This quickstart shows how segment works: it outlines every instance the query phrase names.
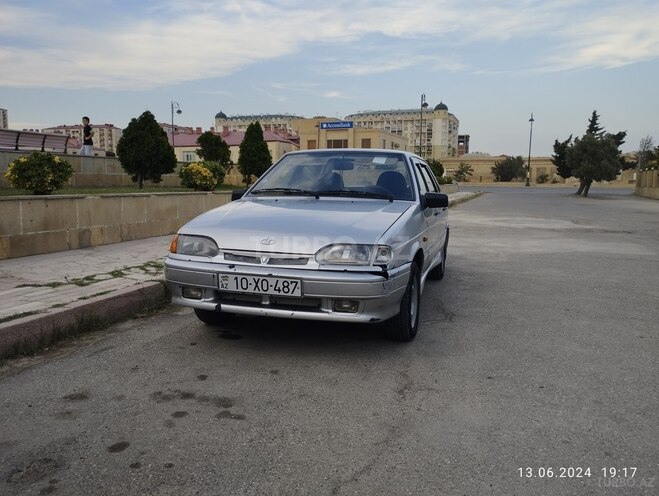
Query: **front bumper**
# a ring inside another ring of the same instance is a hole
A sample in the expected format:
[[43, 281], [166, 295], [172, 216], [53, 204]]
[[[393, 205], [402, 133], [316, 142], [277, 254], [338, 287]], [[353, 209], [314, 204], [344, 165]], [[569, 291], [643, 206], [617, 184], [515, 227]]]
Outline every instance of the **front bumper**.
[[[173, 304], [211, 311], [222, 311], [238, 314], [300, 319], [345, 322], [378, 322], [391, 318], [399, 313], [401, 301], [409, 279], [409, 264], [390, 270], [386, 276], [367, 272], [312, 270], [209, 263], [167, 258], [165, 262], [165, 278], [171, 291]], [[219, 291], [218, 273], [233, 273], [246, 276], [277, 277], [301, 280], [303, 289], [303, 297], [280, 297]], [[334, 303], [336, 299], [358, 301], [358, 310], [352, 313], [334, 311]], [[201, 288], [201, 299], [183, 297], [185, 287]]]

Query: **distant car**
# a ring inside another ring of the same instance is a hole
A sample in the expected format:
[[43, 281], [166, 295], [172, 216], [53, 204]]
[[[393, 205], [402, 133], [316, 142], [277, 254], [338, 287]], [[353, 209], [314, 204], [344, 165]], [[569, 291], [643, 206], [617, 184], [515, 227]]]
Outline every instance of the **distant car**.
[[206, 324], [215, 325], [236, 314], [342, 322], [386, 323], [385, 328], [392, 339], [409, 342], [417, 335], [421, 294], [427, 278], [441, 280], [445, 271], [449, 236], [447, 195], [442, 194], [433, 173], [421, 157], [407, 152], [369, 149], [330, 149], [287, 153], [247, 190], [239, 192], [231, 203], [204, 213], [183, 226], [173, 240], [165, 264], [165, 276], [173, 296], [173, 303], [194, 308], [197, 317]]

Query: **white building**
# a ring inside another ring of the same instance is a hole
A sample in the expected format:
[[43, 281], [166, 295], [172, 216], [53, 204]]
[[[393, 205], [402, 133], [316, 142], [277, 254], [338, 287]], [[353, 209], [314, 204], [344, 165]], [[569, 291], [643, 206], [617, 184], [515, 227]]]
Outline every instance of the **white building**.
[[407, 139], [407, 150], [418, 153], [425, 158], [439, 159], [457, 156], [458, 152], [458, 138], [459, 120], [452, 114], [448, 112], [448, 107], [441, 102], [431, 110], [410, 109], [366, 111], [344, 117], [348, 121], [353, 121], [355, 125], [370, 128], [382, 129], [389, 132], [403, 136]]
[[295, 133], [292, 127], [292, 121], [303, 117], [289, 114], [264, 114], [228, 116], [220, 111], [215, 115], [215, 129], [219, 132], [233, 132], [240, 131], [244, 132], [250, 124], [258, 121], [263, 131], [269, 131], [288, 138], [294, 137]]

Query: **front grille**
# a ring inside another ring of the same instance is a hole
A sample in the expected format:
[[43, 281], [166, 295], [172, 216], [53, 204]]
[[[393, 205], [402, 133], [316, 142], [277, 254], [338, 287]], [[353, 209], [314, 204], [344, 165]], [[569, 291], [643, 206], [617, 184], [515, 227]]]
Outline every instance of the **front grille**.
[[224, 260], [226, 261], [260, 265], [293, 265], [300, 266], [308, 264], [309, 260], [309, 256], [291, 256], [281, 255], [271, 256], [271, 254], [250, 254], [230, 252], [224, 252]]
[[256, 264], [261, 264], [260, 258], [256, 256], [248, 256], [224, 252], [224, 259], [227, 261], [232, 261], [245, 263]]

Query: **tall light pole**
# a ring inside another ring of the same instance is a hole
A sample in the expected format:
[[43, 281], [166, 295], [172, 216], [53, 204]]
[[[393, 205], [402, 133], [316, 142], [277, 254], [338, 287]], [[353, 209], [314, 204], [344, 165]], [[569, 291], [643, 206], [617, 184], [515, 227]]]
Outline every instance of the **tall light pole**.
[[534, 123], [533, 113], [531, 113], [531, 116], [529, 120], [530, 124], [529, 151], [527, 165], [527, 173], [525, 186], [529, 187], [530, 185], [530, 175], [531, 153], [532, 135], [533, 121]]
[[174, 128], [174, 117], [175, 107], [176, 109], [176, 114], [181, 115], [182, 111], [178, 102], [171, 101], [171, 124], [172, 142], [172, 146], [175, 151], [174, 135], [175, 137]]
[[425, 94], [421, 95], [420, 115], [420, 119], [419, 142], [419, 155], [423, 157], [422, 150], [423, 120], [423, 109], [428, 107], [428, 103], [426, 102], [426, 98]]

